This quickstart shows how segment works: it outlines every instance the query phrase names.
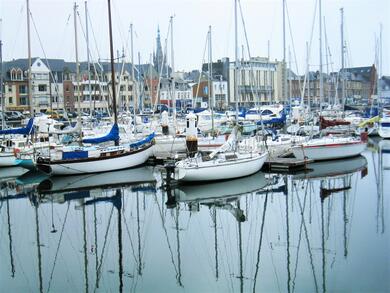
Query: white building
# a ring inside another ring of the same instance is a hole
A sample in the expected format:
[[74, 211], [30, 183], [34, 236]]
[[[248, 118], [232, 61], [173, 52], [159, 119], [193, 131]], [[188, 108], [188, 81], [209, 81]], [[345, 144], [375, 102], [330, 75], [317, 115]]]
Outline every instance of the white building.
[[[277, 102], [277, 62], [269, 61], [268, 58], [258, 57], [254, 57], [249, 60], [242, 60], [239, 62], [238, 77], [238, 101], [240, 105], [252, 106], [256, 103], [265, 103], [270, 102], [272, 103]], [[232, 104], [236, 102], [235, 91], [235, 62], [230, 62], [229, 67], [229, 99]]]

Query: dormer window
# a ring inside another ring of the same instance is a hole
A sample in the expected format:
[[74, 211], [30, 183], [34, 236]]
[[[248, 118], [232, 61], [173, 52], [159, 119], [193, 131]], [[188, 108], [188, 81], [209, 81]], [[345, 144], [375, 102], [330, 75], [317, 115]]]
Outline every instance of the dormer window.
[[22, 80], [22, 70], [18, 69], [20, 70], [17, 70], [16, 77], [17, 80]]
[[15, 69], [11, 69], [11, 80], [16, 80], [16, 70]]

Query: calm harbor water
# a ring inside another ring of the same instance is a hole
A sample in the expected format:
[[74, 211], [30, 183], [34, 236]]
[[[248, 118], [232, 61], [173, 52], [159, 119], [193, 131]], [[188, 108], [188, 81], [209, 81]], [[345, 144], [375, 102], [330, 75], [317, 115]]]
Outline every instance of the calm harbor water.
[[225, 182], [171, 187], [164, 186], [160, 169], [150, 167], [93, 175], [48, 178], [33, 173], [16, 177], [18, 170], [0, 170], [2, 177], [0, 211], [0, 292], [7, 292], [390, 292], [390, 235], [388, 231], [389, 218], [390, 142], [372, 142], [362, 156], [346, 160], [311, 164], [311, 173], [288, 175], [260, 173], [244, 178]]

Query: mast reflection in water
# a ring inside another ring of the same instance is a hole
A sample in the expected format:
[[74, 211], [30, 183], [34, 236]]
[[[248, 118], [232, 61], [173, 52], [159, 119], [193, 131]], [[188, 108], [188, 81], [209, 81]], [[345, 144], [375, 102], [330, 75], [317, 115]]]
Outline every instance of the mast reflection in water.
[[388, 200], [385, 183], [389, 175], [390, 152], [386, 152], [386, 145], [374, 145], [362, 156], [341, 161], [322, 162], [309, 165], [311, 172], [292, 175], [258, 173], [241, 179], [205, 184], [170, 186], [164, 185], [159, 169], [144, 167], [101, 174], [46, 178], [39, 174], [30, 173], [2, 181], [0, 204], [1, 229], [0, 248], [0, 282], [4, 292], [242, 292], [263, 292], [389, 291], [389, 238], [385, 223], [388, 219]]

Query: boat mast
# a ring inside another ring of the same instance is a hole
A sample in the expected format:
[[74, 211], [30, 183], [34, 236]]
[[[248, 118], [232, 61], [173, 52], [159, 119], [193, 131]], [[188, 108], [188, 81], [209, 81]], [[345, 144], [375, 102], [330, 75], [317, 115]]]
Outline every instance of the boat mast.
[[208, 88], [209, 104], [211, 112], [212, 132], [213, 137], [214, 135], [214, 102], [215, 102], [212, 98], [212, 78], [213, 80], [212, 71], [212, 39], [211, 26], [209, 26], [209, 46], [208, 50], [209, 60], [208, 69], [209, 73], [208, 78]]
[[[286, 31], [285, 16], [286, 0], [283, 0], [283, 70], [282, 68], [283, 74], [282, 73], [283, 79], [283, 85], [282, 87], [283, 91], [282, 96], [283, 94], [283, 102], [286, 102], [287, 96], [287, 72], [286, 61]], [[291, 100], [289, 101], [290, 107], [290, 112], [291, 110]]]
[[340, 8], [341, 18], [341, 28], [340, 26], [341, 33], [341, 72], [342, 90], [342, 98], [341, 102], [343, 106], [344, 105], [345, 93], [345, 87], [344, 68], [345, 64], [343, 63], [345, 62], [344, 57], [345, 50], [344, 41], [344, 8]]
[[32, 80], [31, 65], [32, 67], [31, 55], [30, 26], [30, 17], [29, 0], [26, 0], [27, 12], [27, 27], [28, 55], [28, 92], [29, 106], [30, 116], [34, 118], [34, 112], [33, 114], [34, 107], [33, 109], [32, 89]]
[[[77, 121], [81, 126], [81, 99], [80, 84], [79, 79], [80, 81], [79, 74], [80, 76], [79, 67], [78, 50], [78, 46], [77, 27], [77, 5], [75, 1], [74, 6], [74, 21], [75, 41], [75, 47], [76, 67], [76, 81], [77, 85], [78, 101], [78, 110]], [[80, 127], [80, 139], [82, 136], [82, 130]], [[80, 142], [81, 144], [81, 139]]]
[[2, 38], [1, 34], [2, 24], [2, 19], [0, 19], [0, 98], [2, 110], [3, 115], [2, 116], [2, 130], [4, 130], [5, 126], [5, 120], [4, 122], [5, 116], [4, 117], [5, 110], [5, 101], [3, 93], [3, 69], [2, 50]]
[[239, 68], [238, 59], [238, 30], [237, 11], [237, 0], [235, 0], [234, 9], [235, 29], [235, 61], [234, 80], [234, 84], [236, 108], [236, 121], [238, 124], [238, 109], [239, 105], [238, 98], [239, 100], [238, 87], [238, 66]]
[[323, 70], [322, 65], [323, 67], [322, 60], [322, 2], [323, 1], [319, 0], [319, 52], [320, 56], [319, 61], [320, 62], [319, 67], [319, 74], [320, 84], [319, 95], [320, 113], [320, 117], [322, 112], [323, 94]]
[[136, 96], [137, 90], [136, 92], [137, 87], [135, 85], [135, 80], [134, 61], [134, 56], [133, 37], [133, 25], [131, 22], [130, 26], [131, 38], [131, 63], [132, 67], [131, 72], [132, 85], [133, 101], [133, 109], [134, 115], [133, 120], [134, 132], [135, 134], [136, 122]]
[[[111, 2], [112, 1], [108, 0], [108, 8], [109, 28], [110, 47], [110, 51], [111, 71], [111, 76], [112, 96], [112, 102], [114, 118], [114, 123], [117, 124], [117, 109], [116, 100], [115, 79], [114, 58], [112, 32], [111, 10]], [[119, 141], [117, 140], [116, 139], [115, 144], [117, 146], [119, 145]]]
[[87, 54], [87, 62], [88, 80], [88, 90], [89, 94], [90, 110], [90, 116], [92, 119], [92, 93], [91, 84], [90, 65], [90, 60], [89, 41], [89, 31], [88, 18], [88, 14], [87, 1], [85, 1], [85, 12], [86, 30], [86, 36]]
[[173, 16], [171, 16], [170, 19], [171, 40], [171, 71], [172, 91], [172, 96], [173, 110], [174, 128], [176, 128], [176, 109], [175, 82], [175, 76], [174, 57], [173, 37]]

